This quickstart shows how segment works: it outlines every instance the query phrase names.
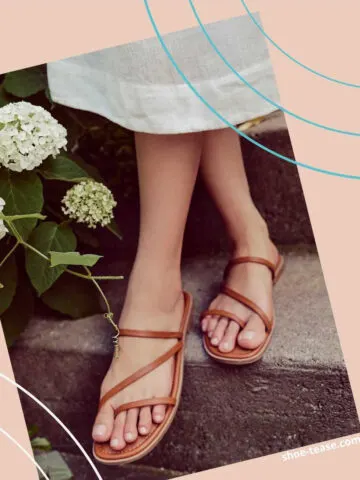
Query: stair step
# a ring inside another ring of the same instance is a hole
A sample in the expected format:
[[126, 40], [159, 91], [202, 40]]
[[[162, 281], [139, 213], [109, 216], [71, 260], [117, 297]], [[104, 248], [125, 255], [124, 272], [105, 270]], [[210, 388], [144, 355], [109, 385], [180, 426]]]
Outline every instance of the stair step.
[[[185, 260], [183, 268], [185, 288], [193, 293], [195, 301], [194, 322], [187, 341], [184, 389], [181, 404], [172, 428], [154, 452], [139, 463], [184, 472], [193, 472], [359, 432], [359, 423], [318, 257], [314, 249], [283, 248], [286, 259], [286, 270], [275, 291], [277, 325], [272, 344], [261, 362], [242, 368], [220, 365], [210, 360], [203, 351], [198, 326], [198, 316], [216, 292], [226, 260], [223, 255], [197, 257]], [[64, 321], [38, 318], [33, 320], [27, 330], [11, 352], [12, 361], [17, 381], [46, 403], [67, 425], [87, 449], [91, 448], [90, 436], [91, 426], [97, 406], [99, 386], [111, 359], [111, 336], [113, 332], [102, 316], [94, 316], [75, 321]], [[23, 404], [28, 422], [39, 424], [58, 450], [73, 452], [76, 448], [56, 424], [45, 416], [37, 406], [23, 397]], [[111, 283], [108, 296], [120, 309], [125, 286]], [[118, 273], [127, 269], [121, 263], [114, 263], [113, 267]]]
[[[183, 473], [170, 470], [166, 470], [162, 468], [155, 468], [132, 464], [121, 467], [109, 467], [97, 464], [96, 466], [104, 480], [165, 480], [185, 475]], [[93, 472], [88, 462], [82, 455], [76, 454], [63, 453], [62, 456], [70, 468], [76, 480], [87, 480], [94, 477]]]

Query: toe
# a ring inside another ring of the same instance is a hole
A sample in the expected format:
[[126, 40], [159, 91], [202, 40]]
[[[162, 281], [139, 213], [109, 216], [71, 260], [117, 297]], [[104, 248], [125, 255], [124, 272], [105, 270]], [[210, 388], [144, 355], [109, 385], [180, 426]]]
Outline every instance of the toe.
[[211, 316], [209, 321], [207, 331], [209, 338], [211, 338], [215, 329], [217, 325], [219, 320], [219, 316]]
[[124, 437], [124, 431], [126, 416], [126, 412], [121, 412], [116, 418], [114, 424], [113, 432], [112, 433], [110, 443], [111, 448], [115, 449], [116, 450], [121, 450], [126, 447], [126, 443]]
[[154, 406], [152, 412], [152, 418], [154, 422], [154, 423], [159, 424], [163, 421], [165, 416], [166, 406], [164, 405], [156, 405], [158, 406]]
[[248, 349], [255, 349], [264, 342], [266, 335], [265, 330], [265, 326], [263, 322], [258, 315], [254, 314], [255, 315], [251, 315], [244, 329], [240, 333], [237, 340], [238, 344], [243, 348]]
[[224, 353], [227, 353], [232, 351], [235, 347], [236, 339], [240, 329], [239, 325], [235, 322], [234, 321], [230, 321], [228, 326], [225, 332], [222, 340], [219, 346], [219, 350]]
[[113, 409], [110, 404], [105, 404], [101, 409], [97, 416], [93, 427], [92, 434], [93, 440], [97, 442], [105, 442], [109, 440], [112, 433], [114, 422], [114, 414]]
[[149, 407], [144, 407], [140, 410], [138, 426], [138, 431], [140, 435], [147, 435], [150, 431], [152, 424], [152, 419], [151, 408]]
[[227, 328], [229, 322], [227, 318], [222, 317], [218, 322], [216, 327], [211, 338], [211, 344], [215, 346], [219, 345], [221, 342], [223, 338], [225, 332]]
[[139, 410], [138, 408], [136, 408], [128, 410], [126, 417], [124, 429], [124, 438], [127, 443], [131, 443], [135, 441], [137, 439], [138, 435], [138, 427], [137, 429], [138, 424]]
[[203, 332], [205, 333], [207, 330], [211, 316], [207, 315], [209, 316], [207, 316], [202, 319], [201, 326]]

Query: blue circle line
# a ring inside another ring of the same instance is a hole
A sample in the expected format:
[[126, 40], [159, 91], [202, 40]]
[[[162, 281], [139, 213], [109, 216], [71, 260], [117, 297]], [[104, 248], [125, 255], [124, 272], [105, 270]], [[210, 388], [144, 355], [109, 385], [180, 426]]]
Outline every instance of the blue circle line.
[[360, 84], [355, 84], [350, 82], [342, 81], [330, 76], [324, 74], [304, 64], [295, 58], [287, 52], [268, 35], [263, 28], [260, 23], [259, 23], [251, 12], [245, 0], [240, 0], [244, 7], [248, 15], [256, 26], [269, 41], [282, 53], [292, 61], [301, 67], [318, 76], [335, 83], [349, 87], [356, 88], [360, 88]]
[[343, 130], [341, 130], [318, 123], [310, 120], [298, 115], [291, 111], [283, 107], [272, 100], [258, 90], [254, 87], [242, 76], [236, 70], [229, 62], [220, 51], [216, 45], [213, 41], [204, 25], [201, 20], [195, 7], [192, 0], [188, 0], [191, 8], [201, 29], [214, 50], [221, 59], [236, 76], [244, 83], [256, 94], [272, 105], [276, 108], [289, 115], [299, 120], [307, 123], [313, 126], [337, 133], [353, 136], [360, 136], [360, 132], [354, 132]]
[[179, 67], [168, 49], [160, 33], [153, 17], [147, 0], [144, 0], [144, 4], [152, 26], [157, 37], [163, 49], [178, 73], [184, 81], [205, 106], [226, 125], [248, 141], [265, 151], [287, 162], [316, 172], [347, 179], [360, 180], [360, 176], [342, 173], [334, 171], [323, 169], [299, 162], [291, 158], [285, 156], [267, 147], [244, 133], [229, 122], [208, 103], [195, 88]]

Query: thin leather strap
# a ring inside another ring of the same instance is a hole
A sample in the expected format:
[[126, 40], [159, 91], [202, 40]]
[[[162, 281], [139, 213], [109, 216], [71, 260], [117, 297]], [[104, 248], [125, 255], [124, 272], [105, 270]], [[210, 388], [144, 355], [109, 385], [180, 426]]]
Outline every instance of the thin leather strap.
[[121, 391], [141, 378], [157, 368], [159, 366], [164, 363], [177, 353], [183, 348], [183, 341], [180, 341], [169, 350], [149, 364], [141, 368], [124, 380], [115, 386], [106, 393], [100, 400], [99, 405], [99, 409], [111, 398]]
[[270, 332], [272, 328], [272, 322], [263, 310], [251, 300], [235, 291], [225, 285], [222, 285], [221, 292], [241, 303], [247, 307], [259, 316], [262, 320], [268, 332]]
[[234, 321], [239, 324], [241, 328], [244, 328], [246, 324], [246, 322], [245, 322], [234, 314], [230, 312], [224, 310], [212, 309], [208, 309], [210, 310], [205, 310], [201, 315], [200, 319], [202, 319], [207, 316], [209, 315], [214, 316], [218, 316], [228, 318]]
[[170, 397], [164, 397], [160, 398], [153, 398], [136, 401], [123, 404], [114, 410], [114, 415], [117, 416], [120, 412], [129, 410], [135, 408], [140, 408], [148, 406], [163, 405], [170, 405], [174, 406], [176, 403], [176, 398]]
[[183, 335], [183, 332], [155, 331], [138, 330], [130, 329], [119, 329], [120, 336], [143, 338], [174, 339], [182, 339]]
[[[224, 278], [226, 278], [231, 268], [237, 265], [247, 263], [254, 263], [266, 266], [270, 271], [273, 279], [275, 278], [275, 276], [277, 265], [274, 264], [268, 260], [260, 257], [246, 256], [242, 257], [238, 257], [230, 260], [227, 265], [224, 272]], [[278, 265], [278, 260], [277, 263]]]

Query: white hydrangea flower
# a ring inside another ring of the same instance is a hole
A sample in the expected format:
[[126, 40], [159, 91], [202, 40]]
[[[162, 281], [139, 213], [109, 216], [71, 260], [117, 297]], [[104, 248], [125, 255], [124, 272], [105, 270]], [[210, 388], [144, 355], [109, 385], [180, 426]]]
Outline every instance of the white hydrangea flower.
[[[5, 236], [8, 231], [4, 224], [4, 221], [0, 219], [0, 241]], [[2, 212], [5, 205], [5, 202], [1, 196], [0, 198], [0, 213]]]
[[96, 182], [92, 180], [86, 180], [77, 184], [68, 190], [61, 202], [66, 206], [62, 207], [63, 212], [71, 218], [76, 220], [80, 223], [85, 223], [89, 228], [94, 228], [98, 225], [105, 226], [109, 224], [114, 216], [113, 209], [116, 205], [112, 192], [106, 186], [101, 183]]
[[40, 106], [35, 106], [27, 102], [22, 101], [8, 104], [0, 109], [0, 165], [17, 172], [34, 169], [50, 156], [54, 157], [59, 154], [61, 148], [65, 148], [67, 144], [67, 131], [50, 113]]

